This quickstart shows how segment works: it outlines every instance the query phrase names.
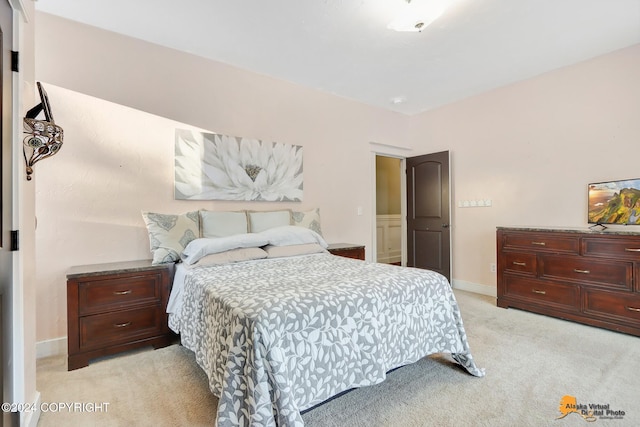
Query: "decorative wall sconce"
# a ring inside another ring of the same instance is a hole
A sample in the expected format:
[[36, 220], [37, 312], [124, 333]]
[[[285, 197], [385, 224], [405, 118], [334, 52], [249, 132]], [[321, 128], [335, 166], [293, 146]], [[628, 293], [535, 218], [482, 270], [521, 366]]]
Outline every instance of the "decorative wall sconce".
[[[23, 120], [25, 136], [23, 140], [23, 150], [26, 167], [27, 180], [32, 180], [33, 168], [35, 163], [41, 160], [52, 156], [58, 152], [62, 145], [63, 141], [63, 130], [60, 126], [56, 125], [54, 121], [46, 92], [40, 82], [37, 82], [41, 103], [29, 110]], [[36, 119], [40, 112], [44, 112], [44, 120], [40, 120]]]

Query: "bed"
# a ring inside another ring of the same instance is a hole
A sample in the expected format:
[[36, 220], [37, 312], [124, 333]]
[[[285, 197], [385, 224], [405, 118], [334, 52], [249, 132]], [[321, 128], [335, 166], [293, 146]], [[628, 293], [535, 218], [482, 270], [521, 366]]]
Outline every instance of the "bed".
[[389, 371], [435, 353], [447, 353], [472, 375], [482, 377], [485, 371], [477, 367], [470, 352], [460, 312], [448, 281], [441, 275], [432, 271], [373, 263], [336, 256], [321, 250], [314, 253], [263, 257], [255, 256], [212, 265], [178, 264], [168, 311], [170, 328], [180, 335], [182, 345], [194, 352], [197, 363], [207, 374], [211, 391], [219, 398], [217, 421], [218, 426], [256, 425], [263, 426], [303, 426], [301, 412], [345, 391], [382, 382]]

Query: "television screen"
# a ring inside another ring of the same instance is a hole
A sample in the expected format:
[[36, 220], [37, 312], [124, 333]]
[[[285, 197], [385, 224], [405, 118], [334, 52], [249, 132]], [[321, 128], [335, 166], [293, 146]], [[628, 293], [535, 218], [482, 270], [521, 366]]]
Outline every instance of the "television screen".
[[588, 222], [591, 224], [631, 224], [640, 225], [640, 179], [631, 179], [588, 184]]

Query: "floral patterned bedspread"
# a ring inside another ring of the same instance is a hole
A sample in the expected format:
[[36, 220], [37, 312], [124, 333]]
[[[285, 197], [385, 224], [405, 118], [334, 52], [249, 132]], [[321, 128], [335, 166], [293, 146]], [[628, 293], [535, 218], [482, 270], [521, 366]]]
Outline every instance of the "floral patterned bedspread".
[[483, 376], [485, 371], [477, 367], [470, 353], [459, 309], [449, 284], [444, 277], [432, 271], [372, 263], [325, 254], [270, 259], [191, 269], [186, 275], [182, 306], [168, 318], [170, 327], [181, 335], [181, 344], [194, 351], [197, 362], [208, 375], [210, 388], [219, 399], [217, 422], [219, 426], [255, 425], [264, 426], [303, 426], [300, 411], [314, 406], [343, 391], [382, 382], [388, 371], [434, 353], [448, 353], [472, 375]]

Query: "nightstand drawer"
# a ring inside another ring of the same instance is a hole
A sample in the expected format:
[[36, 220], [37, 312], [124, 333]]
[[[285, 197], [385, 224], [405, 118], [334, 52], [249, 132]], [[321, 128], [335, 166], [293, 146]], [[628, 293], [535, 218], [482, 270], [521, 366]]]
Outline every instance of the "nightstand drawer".
[[157, 348], [169, 345], [176, 337], [168, 328], [166, 310], [175, 264], [152, 265], [151, 260], [139, 260], [111, 263], [87, 265], [72, 267], [67, 274], [67, 302], [68, 370], [77, 369], [88, 365], [91, 359], [146, 346]]
[[162, 298], [161, 290], [162, 278], [162, 274], [153, 274], [139, 275], [127, 277], [114, 278], [106, 280], [96, 280], [79, 283], [78, 295], [79, 299], [79, 314], [84, 315], [113, 310], [116, 308], [124, 308], [144, 304], [152, 304], [159, 303]]
[[84, 350], [92, 348], [103, 347], [130, 341], [138, 337], [145, 337], [150, 335], [162, 333], [164, 318], [162, 311], [157, 305], [145, 308], [141, 308], [133, 310], [124, 310], [112, 313], [100, 314], [84, 317], [80, 319], [80, 348]]

